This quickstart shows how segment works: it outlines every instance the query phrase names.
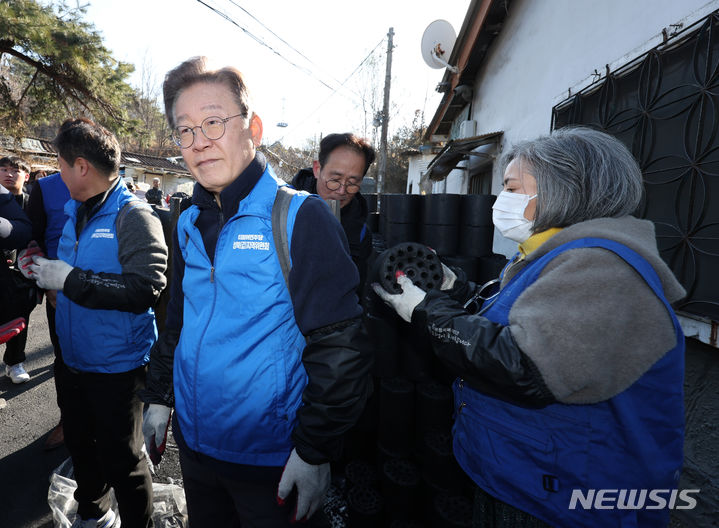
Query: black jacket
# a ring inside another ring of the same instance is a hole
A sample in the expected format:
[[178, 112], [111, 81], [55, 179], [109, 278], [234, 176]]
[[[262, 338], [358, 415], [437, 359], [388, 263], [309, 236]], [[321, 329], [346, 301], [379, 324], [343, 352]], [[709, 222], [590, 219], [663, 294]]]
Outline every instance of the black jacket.
[[[348, 205], [341, 209], [341, 223], [349, 244], [350, 255], [360, 275], [360, 282], [357, 291], [360, 296], [363, 291], [368, 269], [368, 261], [372, 251], [372, 238], [370, 230], [366, 223], [368, 216], [368, 207], [366, 199], [358, 191]], [[312, 168], [306, 168], [301, 170], [296, 174], [291, 183], [295, 189], [317, 194], [316, 180]]]
[[163, 197], [163, 193], [161, 189], [152, 187], [145, 193], [145, 197], [148, 203], [156, 205], [161, 205]]
[[13, 278], [10, 273], [20, 273], [11, 270], [8, 266], [5, 251], [12, 253], [16, 250], [25, 248], [31, 239], [32, 231], [32, 225], [16, 199], [11, 193], [3, 192], [0, 196], [0, 217], [4, 218], [12, 224], [12, 230], [8, 236], [0, 239], [0, 286], [0, 325], [19, 315], [12, 297], [14, 291], [12, 284]]
[[31, 239], [32, 233], [32, 226], [27, 216], [14, 196], [9, 193], [0, 193], [0, 216], [8, 220], [14, 226], [9, 236], [5, 238], [0, 238], [0, 249], [12, 250], [25, 248]]

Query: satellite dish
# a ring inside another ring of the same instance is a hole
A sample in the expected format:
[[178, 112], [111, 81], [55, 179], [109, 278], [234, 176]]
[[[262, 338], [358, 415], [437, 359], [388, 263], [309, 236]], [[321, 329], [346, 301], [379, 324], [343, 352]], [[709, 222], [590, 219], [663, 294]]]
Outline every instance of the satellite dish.
[[423, 34], [421, 42], [421, 49], [423, 58], [426, 64], [434, 69], [447, 68], [454, 73], [458, 72], [457, 68], [451, 65], [447, 62], [451, 55], [456, 39], [456, 34], [450, 23], [445, 20], [439, 19], [428, 25]]

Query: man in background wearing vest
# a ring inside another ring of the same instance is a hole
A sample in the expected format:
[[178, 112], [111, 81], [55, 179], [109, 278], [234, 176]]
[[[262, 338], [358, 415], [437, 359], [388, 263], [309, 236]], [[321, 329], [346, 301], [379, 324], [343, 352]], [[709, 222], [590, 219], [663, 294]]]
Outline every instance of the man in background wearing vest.
[[57, 290], [56, 325], [63, 361], [55, 375], [63, 421], [65, 443], [72, 457], [77, 486], [78, 518], [73, 526], [96, 528], [114, 526], [115, 514], [110, 507], [109, 488], [114, 489], [123, 526], [151, 527], [152, 485], [149, 470], [142, 453], [142, 404], [135, 393], [144, 386], [146, 362], [157, 335], [153, 307], [166, 283], [167, 250], [160, 223], [150, 208], [129, 192], [119, 176], [120, 148], [116, 138], [104, 128], [86, 119], [75, 119], [64, 122], [54, 142], [62, 177], [73, 199], [64, 207], [68, 217], [58, 245], [58, 261], [34, 255], [30, 269], [39, 286], [49, 290]]
[[[292, 520], [309, 519], [319, 509], [330, 482], [330, 460], [339, 459], [343, 435], [360, 414], [369, 393], [371, 360], [360, 344], [360, 308], [355, 291], [358, 278], [340, 225], [319, 197], [287, 190], [257, 149], [262, 139], [262, 121], [250, 108], [247, 88], [239, 71], [230, 67], [210, 71], [205, 58], [195, 56], [167, 74], [163, 87], [166, 112], [175, 140], [196, 183], [190, 207], [179, 216], [174, 238], [171, 291], [166, 327], [153, 352], [143, 399], [150, 404], [143, 426], [149, 450], [164, 443], [170, 410], [174, 404], [173, 435], [178, 445], [191, 526], [253, 526], [290, 527]], [[289, 208], [278, 215], [277, 196], [289, 197]]]
[[[27, 206], [27, 213], [32, 223], [33, 229], [33, 240], [27, 249], [21, 251], [18, 256], [18, 266], [26, 277], [33, 278], [29, 273], [29, 266], [33, 263], [32, 257], [36, 255], [45, 256], [52, 259], [57, 259], [57, 249], [60, 237], [67, 218], [64, 212], [65, 205], [70, 199], [70, 194], [59, 172], [37, 179], [31, 191]], [[62, 359], [58, 337], [55, 328], [55, 311], [57, 294], [56, 290], [49, 290], [45, 292], [46, 298], [46, 312], [50, 337], [55, 357], [55, 370], [59, 369], [57, 365]], [[64, 440], [61, 418], [58, 424], [50, 433], [46, 439], [44, 449], [49, 450], [61, 446]]]

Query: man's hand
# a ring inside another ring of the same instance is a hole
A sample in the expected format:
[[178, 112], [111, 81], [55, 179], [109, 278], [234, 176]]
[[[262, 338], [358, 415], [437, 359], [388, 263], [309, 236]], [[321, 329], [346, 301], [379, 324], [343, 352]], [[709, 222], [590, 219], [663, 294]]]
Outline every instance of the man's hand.
[[411, 280], [403, 272], [397, 272], [397, 282], [402, 289], [402, 294], [390, 294], [377, 283], [373, 283], [372, 286], [377, 295], [389, 306], [393, 308], [401, 318], [407, 322], [411, 322], [412, 314], [415, 308], [424, 300], [426, 293], [421, 289], [413, 284]]
[[146, 449], [153, 464], [156, 465], [160, 462], [162, 455], [165, 451], [167, 434], [171, 417], [171, 408], [164, 405], [156, 404], [150, 404], [143, 417], [143, 423], [142, 428]]
[[29, 266], [33, 276], [38, 286], [45, 289], [62, 291], [66, 279], [73, 267], [61, 260], [50, 260], [37, 255], [33, 257], [33, 264]]
[[29, 279], [34, 278], [30, 267], [33, 263], [32, 256], [38, 256], [43, 257], [45, 256], [35, 240], [34, 240], [29, 243], [27, 248], [22, 250], [18, 254], [17, 261], [19, 269], [23, 276]]
[[322, 503], [330, 484], [330, 463], [315, 465], [309, 464], [301, 459], [294, 448], [285, 466], [278, 488], [278, 503], [283, 504], [294, 488], [297, 487], [297, 503], [293, 521], [309, 519]]

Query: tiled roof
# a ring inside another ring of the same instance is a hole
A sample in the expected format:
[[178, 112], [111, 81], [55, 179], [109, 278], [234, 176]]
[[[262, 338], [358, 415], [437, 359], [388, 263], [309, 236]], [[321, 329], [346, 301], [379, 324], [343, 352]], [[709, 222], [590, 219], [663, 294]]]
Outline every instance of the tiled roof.
[[139, 166], [155, 168], [167, 170], [175, 172], [180, 172], [189, 174], [189, 171], [181, 165], [165, 158], [141, 154], [129, 152], [123, 152], [122, 155], [121, 162], [127, 166]]
[[[50, 141], [36, 138], [26, 138], [28, 137], [20, 139], [20, 146], [19, 151], [32, 154], [49, 155], [55, 155], [56, 152]], [[17, 142], [12, 137], [6, 136], [2, 136], [0, 139], [0, 147], [10, 151], [17, 151]]]
[[[169, 171], [186, 174], [190, 174], [186, 168], [179, 164], [162, 157], [153, 156], [142, 154], [123, 151], [121, 155], [121, 164], [128, 166], [134, 166]], [[20, 139], [20, 151], [25, 153], [39, 155], [56, 155], [56, 151], [52, 144], [49, 140], [37, 138], [26, 138]], [[11, 151], [17, 151], [17, 145], [13, 139], [9, 137], [0, 137], [0, 146]]]

